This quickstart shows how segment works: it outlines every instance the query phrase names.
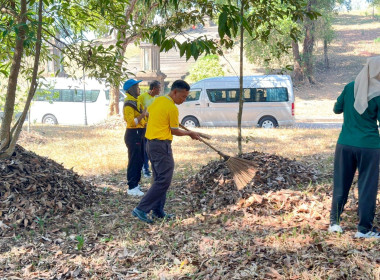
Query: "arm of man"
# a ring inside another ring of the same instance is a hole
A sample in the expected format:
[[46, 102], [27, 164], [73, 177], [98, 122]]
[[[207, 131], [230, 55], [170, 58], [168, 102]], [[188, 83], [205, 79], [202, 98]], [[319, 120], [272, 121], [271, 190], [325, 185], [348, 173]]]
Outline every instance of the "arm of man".
[[199, 134], [193, 131], [188, 131], [182, 130], [178, 128], [171, 128], [171, 131], [172, 135], [181, 136], [189, 136], [193, 139], [196, 140], [200, 140], [200, 138]]
[[346, 87], [341, 94], [337, 99], [336, 104], [335, 102], [333, 110], [335, 114], [339, 114], [343, 113], [344, 99], [344, 94], [345, 96]]
[[124, 119], [130, 127], [136, 127], [141, 120], [142, 119], [146, 116], [146, 110], [143, 111], [139, 116], [135, 118], [134, 111], [135, 111], [132, 107], [128, 106], [125, 106], [123, 111]]

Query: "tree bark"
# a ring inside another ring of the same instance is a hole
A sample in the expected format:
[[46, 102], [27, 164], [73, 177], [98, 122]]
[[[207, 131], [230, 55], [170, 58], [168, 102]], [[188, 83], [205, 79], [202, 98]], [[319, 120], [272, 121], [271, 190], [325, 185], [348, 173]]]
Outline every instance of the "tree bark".
[[329, 65], [328, 50], [328, 45], [327, 40], [324, 40], [324, 65], [325, 69], [329, 69], [330, 68]]
[[[111, 116], [120, 114], [119, 109], [119, 99], [120, 95], [119, 88], [120, 90], [119, 85], [111, 85], [110, 90], [110, 94], [109, 111], [108, 115]], [[125, 30], [119, 30], [118, 32], [118, 36], [117, 36], [123, 43], [122, 42], [122, 47], [117, 50], [119, 53], [120, 57], [117, 61], [117, 64], [120, 70], [122, 69], [122, 65], [124, 60], [124, 55], [127, 47], [130, 42], [133, 41], [134, 36], [127, 37], [125, 32], [127, 31]], [[128, 22], [137, 2], [137, 0], [131, 0], [129, 6], [126, 10], [125, 14], [125, 18], [126, 22]]]
[[302, 62], [300, 54], [298, 42], [292, 41], [292, 47], [294, 63], [293, 76], [294, 81], [299, 82], [303, 81], [304, 77], [304, 75], [302, 67]]
[[[243, 71], [243, 61], [244, 37], [244, 30], [242, 22], [243, 20], [241, 20], [240, 29], [240, 77], [239, 82], [240, 86], [239, 95], [239, 101], [238, 122], [238, 152], [240, 156], [242, 153], [242, 135], [241, 128], [242, 122], [243, 104], [244, 100], [243, 98], [244, 94], [243, 89], [243, 76], [244, 78]], [[243, 19], [244, 13], [244, 0], [242, 0], [241, 3], [241, 18]]]
[[37, 79], [39, 65], [42, 41], [42, 12], [43, 0], [39, 0], [38, 13], [38, 20], [37, 37], [35, 49], [34, 65], [32, 74], [31, 85], [29, 89], [28, 96], [24, 108], [23, 112], [12, 129], [11, 134], [11, 140], [8, 147], [5, 151], [0, 151], [0, 159], [4, 158], [9, 157], [13, 154], [16, 144], [20, 134], [27, 114], [32, 100], [38, 86]]
[[[111, 85], [110, 89], [110, 93], [109, 111], [108, 115], [111, 116], [115, 115], [119, 115], [119, 107], [120, 89], [119, 85]], [[124, 42], [119, 50], [119, 53], [120, 57], [117, 61], [117, 64], [120, 70], [121, 70], [124, 59], [124, 55], [127, 47], [130, 41], [123, 37], [123, 34], [121, 34], [122, 37], [121, 37]]]
[[[315, 26], [314, 21], [310, 20], [311, 19], [306, 19], [305, 22], [305, 37], [303, 47], [303, 55], [305, 71], [305, 74], [311, 84], [314, 84], [315, 82], [313, 70], [313, 58], [314, 36], [314, 32]], [[308, 2], [308, 4], [307, 10], [311, 12], [311, 7], [315, 4], [315, 0], [312, 0]]]
[[16, 41], [12, 63], [10, 70], [10, 74], [8, 80], [8, 84], [5, 103], [4, 110], [4, 119], [3, 117], [0, 133], [0, 142], [1, 140], [0, 150], [1, 152], [4, 148], [8, 148], [11, 138], [10, 130], [14, 111], [17, 84], [23, 52], [24, 48], [23, 45], [25, 38], [25, 33], [26, 15], [27, 7], [26, 0], [21, 0], [20, 5], [20, 18], [18, 22], [19, 26], [19, 32], [16, 37]]

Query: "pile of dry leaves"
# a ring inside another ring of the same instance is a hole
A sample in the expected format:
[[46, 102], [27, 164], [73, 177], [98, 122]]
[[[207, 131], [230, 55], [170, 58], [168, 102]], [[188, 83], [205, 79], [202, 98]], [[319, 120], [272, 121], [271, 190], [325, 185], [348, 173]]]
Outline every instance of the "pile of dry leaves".
[[0, 226], [1, 230], [0, 233], [13, 228], [22, 227], [28, 227], [33, 228], [58, 215], [62, 216], [75, 210], [92, 204], [96, 196], [95, 189], [90, 183], [86, 182], [77, 174], [74, 171], [66, 169], [61, 165], [50, 159], [38, 156], [32, 152], [27, 151], [20, 146], [16, 146], [15, 153], [11, 158], [0, 161]]
[[185, 191], [189, 193], [194, 199], [188, 200], [194, 210], [199, 211], [199, 210], [206, 211], [220, 209], [226, 206], [236, 204], [242, 199], [248, 199], [254, 195], [258, 195], [283, 189], [298, 189], [299, 187], [314, 183], [323, 175], [312, 166], [276, 155], [258, 152], [254, 152], [241, 155], [244, 159], [252, 160], [256, 165], [257, 171], [253, 179], [242, 191], [238, 191], [232, 179], [232, 174], [223, 160], [213, 161], [202, 167], [200, 171], [195, 175], [189, 178], [184, 184], [188, 186]]
[[125, 122], [123, 119], [123, 118], [118, 115], [114, 116], [111, 116], [109, 117], [105, 120], [104, 121], [94, 125], [92, 126], [106, 129], [111, 129], [116, 130], [125, 127]]

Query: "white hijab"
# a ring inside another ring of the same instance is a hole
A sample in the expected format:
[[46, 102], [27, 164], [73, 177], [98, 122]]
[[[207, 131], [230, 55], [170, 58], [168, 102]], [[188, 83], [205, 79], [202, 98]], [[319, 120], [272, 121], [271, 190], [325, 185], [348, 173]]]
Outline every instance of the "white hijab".
[[358, 75], [355, 80], [354, 93], [355, 100], [354, 107], [359, 114], [363, 114], [366, 109], [367, 109], [368, 105], [368, 101], [375, 97], [380, 96], [380, 55], [375, 57], [367, 58], [367, 62], [361, 71]]

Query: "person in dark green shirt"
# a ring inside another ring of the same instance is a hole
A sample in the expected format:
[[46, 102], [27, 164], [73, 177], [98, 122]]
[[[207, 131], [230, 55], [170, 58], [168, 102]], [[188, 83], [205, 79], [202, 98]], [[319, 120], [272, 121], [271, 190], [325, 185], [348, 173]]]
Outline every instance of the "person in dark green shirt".
[[380, 232], [377, 232], [373, 225], [376, 207], [376, 200], [378, 189], [380, 148], [380, 142], [378, 121], [380, 121], [380, 56], [369, 58], [366, 64], [354, 81], [346, 85], [343, 91], [335, 103], [333, 111], [337, 114], [343, 113], [343, 122], [342, 129], [337, 142], [334, 161], [334, 170], [333, 183], [334, 183], [332, 204], [330, 214], [330, 221], [329, 232], [343, 232], [340, 224], [340, 217], [347, 201], [348, 195], [356, 170], [358, 170], [359, 212], [358, 210], [359, 222], [355, 237], [371, 238], [369, 237], [380, 238]]

